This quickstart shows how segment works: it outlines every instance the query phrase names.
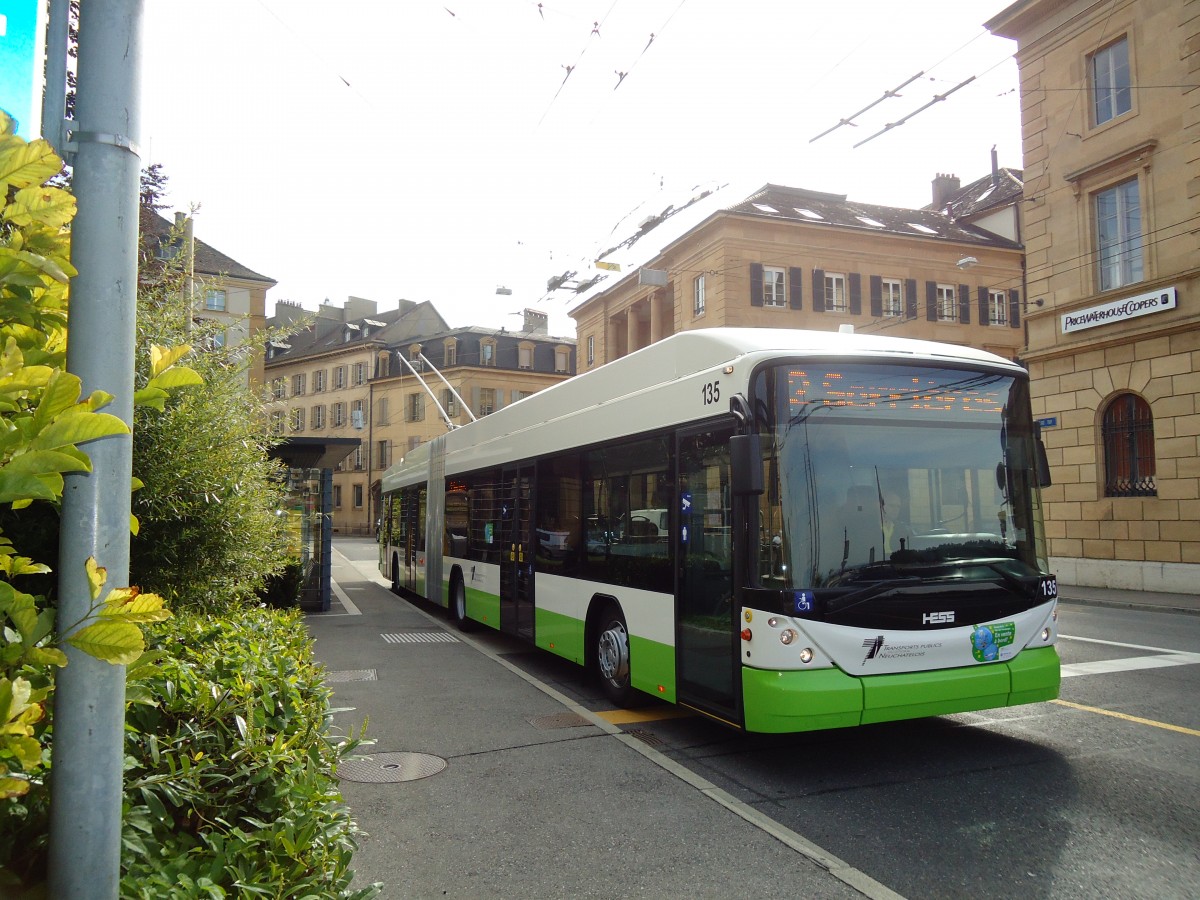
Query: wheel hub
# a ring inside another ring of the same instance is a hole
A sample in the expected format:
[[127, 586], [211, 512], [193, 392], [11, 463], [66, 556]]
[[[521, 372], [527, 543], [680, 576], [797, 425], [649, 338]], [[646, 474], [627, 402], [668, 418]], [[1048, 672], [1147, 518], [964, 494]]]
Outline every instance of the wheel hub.
[[598, 642], [598, 662], [602, 676], [610, 683], [618, 687], [624, 686], [628, 678], [629, 670], [628, 639], [624, 626], [619, 622], [613, 622], [600, 634]]

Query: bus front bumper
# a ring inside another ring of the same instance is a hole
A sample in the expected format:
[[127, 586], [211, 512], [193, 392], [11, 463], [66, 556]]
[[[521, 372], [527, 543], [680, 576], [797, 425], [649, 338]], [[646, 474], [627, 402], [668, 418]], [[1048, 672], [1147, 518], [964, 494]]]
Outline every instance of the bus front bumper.
[[745, 725], [747, 732], [786, 733], [853, 726], [1011, 706], [1056, 699], [1060, 682], [1060, 661], [1054, 646], [1025, 650], [1010, 661], [965, 668], [909, 673], [854, 677], [835, 669], [785, 671], [742, 668], [742, 685]]

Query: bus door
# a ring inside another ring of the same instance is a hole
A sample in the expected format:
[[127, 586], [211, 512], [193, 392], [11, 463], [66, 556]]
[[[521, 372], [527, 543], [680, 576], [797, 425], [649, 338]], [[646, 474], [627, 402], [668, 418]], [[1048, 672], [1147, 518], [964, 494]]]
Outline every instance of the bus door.
[[690, 429], [680, 433], [677, 453], [679, 484], [676, 512], [679, 521], [676, 533], [678, 556], [676, 653], [678, 700], [732, 722], [739, 721], [740, 676], [738, 634], [733, 597], [733, 528], [729, 441], [733, 433], [732, 425], [714, 428]]
[[534, 561], [536, 549], [533, 524], [532, 507], [533, 466], [505, 468], [502, 477], [501, 516], [500, 627], [502, 631], [532, 640], [534, 635]]

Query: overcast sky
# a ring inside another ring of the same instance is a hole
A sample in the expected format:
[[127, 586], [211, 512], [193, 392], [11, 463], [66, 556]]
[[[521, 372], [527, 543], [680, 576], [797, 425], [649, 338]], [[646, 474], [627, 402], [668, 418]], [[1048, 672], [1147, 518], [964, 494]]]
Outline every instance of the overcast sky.
[[[981, 24], [1006, 7], [1004, 0], [840, 0], [534, 0], [210, 0], [188, 3], [154, 0], [146, 4], [142, 110], [144, 161], [162, 163], [169, 180], [167, 202], [179, 210], [198, 203], [197, 237], [279, 283], [267, 295], [314, 309], [324, 298], [368, 297], [387, 310], [400, 298], [433, 301], [451, 325], [517, 326], [514, 313], [529, 305], [550, 313], [553, 333], [574, 334], [568, 293], [546, 294], [546, 279], [568, 270], [583, 271], [598, 252], [622, 240], [642, 217], [687, 199], [697, 185], [775, 183], [843, 194], [862, 202], [918, 208], [930, 202], [930, 182], [937, 172], [957, 173], [965, 184], [988, 173], [993, 145], [1002, 166], [1021, 167], [1015, 44], [988, 34]], [[975, 80], [888, 133], [854, 146], [974, 76]], [[846, 126], [810, 140], [921, 72], [920, 77]]]

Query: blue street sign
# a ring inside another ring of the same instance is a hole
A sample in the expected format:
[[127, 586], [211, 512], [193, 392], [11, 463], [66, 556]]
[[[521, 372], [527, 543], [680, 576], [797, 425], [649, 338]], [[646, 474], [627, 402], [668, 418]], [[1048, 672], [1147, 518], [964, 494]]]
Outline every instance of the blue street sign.
[[1043, 428], [1048, 428], [1057, 427], [1059, 421], [1055, 415], [1050, 417], [1041, 418], [1036, 420], [1038, 425]]
[[40, 136], [40, 121], [44, 60], [44, 35], [45, 29], [44, 0], [5, 0], [0, 6], [0, 109], [17, 122], [17, 133], [27, 141]]

